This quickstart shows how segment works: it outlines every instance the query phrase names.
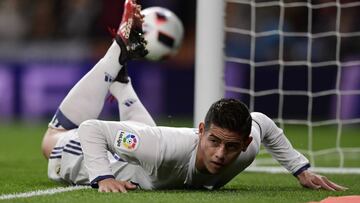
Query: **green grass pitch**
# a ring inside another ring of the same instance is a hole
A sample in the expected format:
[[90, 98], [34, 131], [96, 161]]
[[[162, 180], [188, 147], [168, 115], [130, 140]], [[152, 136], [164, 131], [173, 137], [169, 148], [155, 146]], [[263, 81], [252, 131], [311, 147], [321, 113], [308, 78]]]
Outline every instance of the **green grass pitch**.
[[[273, 174], [244, 172], [238, 176], [222, 189], [215, 191], [198, 191], [176, 190], [148, 191], [132, 191], [126, 194], [99, 193], [95, 190], [89, 189], [60, 193], [52, 195], [6, 200], [0, 200], [0, 202], [121, 202], [211, 202], [298, 202], [319, 201], [329, 196], [360, 195], [360, 175], [326, 175], [331, 179], [338, 183], [351, 188], [347, 191], [343, 192], [331, 192], [322, 190], [316, 191], [306, 189], [301, 187], [293, 176], [289, 174]], [[46, 124], [38, 125], [16, 124], [2, 125], [0, 127], [0, 184], [0, 196], [7, 194], [28, 192], [66, 186], [61, 184], [53, 182], [47, 179], [47, 161], [42, 157], [40, 146], [42, 135], [46, 129]]]

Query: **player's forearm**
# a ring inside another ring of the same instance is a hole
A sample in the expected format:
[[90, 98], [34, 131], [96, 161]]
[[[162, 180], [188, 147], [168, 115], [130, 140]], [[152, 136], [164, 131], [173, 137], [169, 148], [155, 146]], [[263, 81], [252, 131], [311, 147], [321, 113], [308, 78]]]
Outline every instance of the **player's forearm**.
[[253, 120], [258, 123], [260, 127], [261, 137], [262, 142], [265, 147], [274, 158], [284, 167], [289, 171], [294, 174], [299, 173], [297, 172], [309, 167], [308, 164], [309, 162], [307, 158], [303, 156], [303, 155], [293, 148], [291, 144], [284, 134], [282, 129], [278, 128], [274, 122], [270, 118], [265, 115], [261, 113], [252, 113]]
[[84, 163], [87, 170], [89, 174], [89, 179], [92, 185], [96, 186], [98, 181], [108, 178], [112, 178], [114, 177], [110, 167], [110, 163], [107, 154], [108, 151], [106, 137], [101, 126], [101, 122], [96, 120], [90, 120], [82, 123], [79, 128], [79, 135], [84, 155]]
[[300, 153], [295, 149], [294, 149], [289, 141], [283, 133], [281, 131], [281, 133], [270, 135], [266, 138], [265, 139], [263, 143], [265, 147], [273, 157], [275, 159], [285, 168], [293, 174], [295, 175], [306, 169], [310, 167], [308, 159]]

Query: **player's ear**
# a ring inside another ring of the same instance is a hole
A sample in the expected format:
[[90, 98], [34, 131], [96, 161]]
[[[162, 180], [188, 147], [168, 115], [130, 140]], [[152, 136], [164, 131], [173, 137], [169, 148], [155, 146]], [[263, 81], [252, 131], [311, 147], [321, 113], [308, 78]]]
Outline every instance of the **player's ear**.
[[199, 136], [202, 137], [204, 136], [205, 132], [205, 126], [204, 122], [200, 122], [199, 127]]
[[244, 140], [244, 144], [242, 150], [244, 153], [252, 141], [253, 139], [253, 137], [249, 136], [248, 138]]

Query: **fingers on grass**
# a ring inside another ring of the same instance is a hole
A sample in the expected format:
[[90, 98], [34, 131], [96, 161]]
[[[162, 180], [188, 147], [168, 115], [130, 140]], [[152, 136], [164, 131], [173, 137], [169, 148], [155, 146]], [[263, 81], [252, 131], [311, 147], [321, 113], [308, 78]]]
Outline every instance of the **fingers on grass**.
[[328, 185], [335, 190], [340, 191], [344, 191], [348, 189], [349, 188], [347, 188], [343, 186], [341, 186], [329, 180], [325, 177], [323, 177], [322, 180]]
[[127, 191], [125, 187], [124, 186], [120, 186], [122, 187], [119, 187], [120, 192], [125, 193], [127, 193]]
[[99, 188], [98, 191], [101, 192], [107, 193], [111, 191], [107, 188]]
[[130, 189], [133, 190], [137, 188], [137, 186], [129, 182], [126, 182], [125, 185], [126, 189]]
[[305, 185], [309, 188], [314, 189], [320, 189], [321, 187], [321, 186], [314, 183], [310, 180], [311, 181], [307, 181], [309, 182]]

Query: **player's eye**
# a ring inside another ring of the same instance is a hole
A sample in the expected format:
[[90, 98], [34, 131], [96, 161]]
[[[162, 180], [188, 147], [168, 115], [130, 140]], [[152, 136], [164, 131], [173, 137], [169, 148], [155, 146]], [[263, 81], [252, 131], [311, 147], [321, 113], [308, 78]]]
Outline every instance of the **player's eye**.
[[227, 144], [226, 147], [228, 151], [235, 151], [239, 150], [240, 146], [240, 144], [236, 143], [229, 143], [231, 144]]
[[209, 139], [210, 142], [215, 143], [218, 141], [214, 139]]
[[216, 139], [212, 138], [208, 139], [209, 143], [210, 141], [211, 146], [216, 146], [220, 144], [220, 141]]

